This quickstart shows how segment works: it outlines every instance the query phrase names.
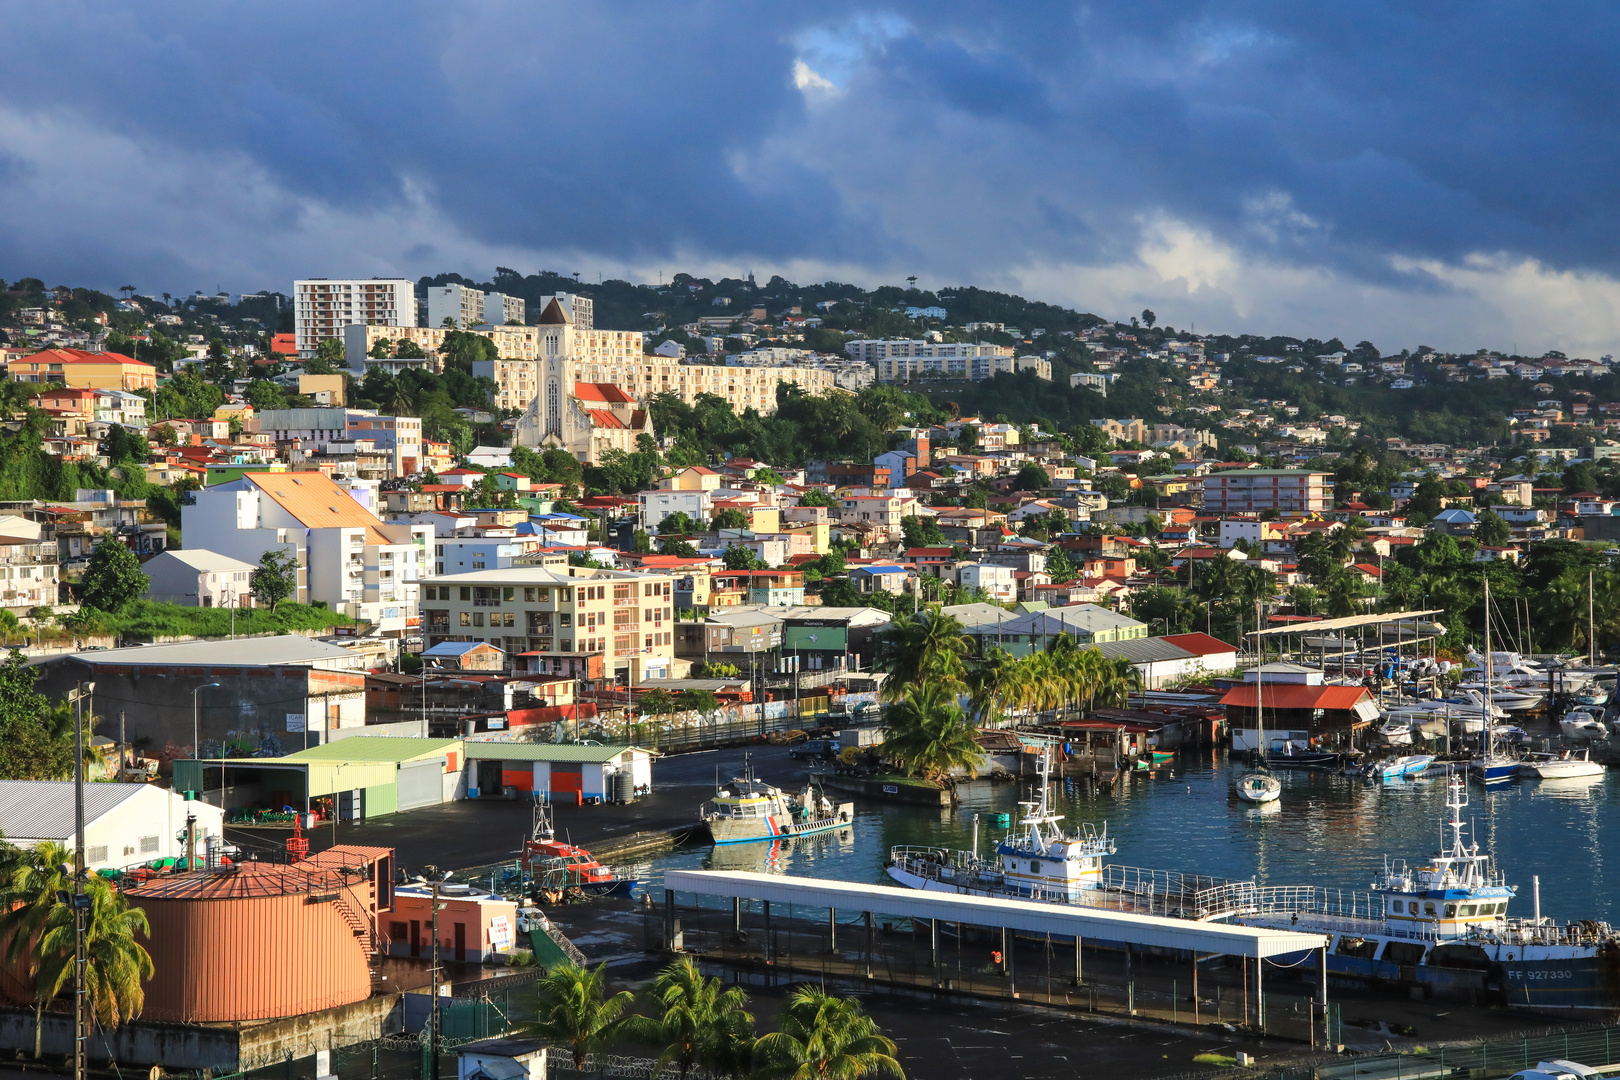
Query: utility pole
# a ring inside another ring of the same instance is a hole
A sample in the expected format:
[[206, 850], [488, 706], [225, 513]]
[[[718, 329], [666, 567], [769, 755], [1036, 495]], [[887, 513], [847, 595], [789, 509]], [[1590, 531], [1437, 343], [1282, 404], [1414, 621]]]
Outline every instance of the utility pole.
[[86, 980], [87, 962], [86, 937], [86, 915], [90, 898], [85, 894], [86, 874], [85, 837], [83, 703], [85, 696], [93, 693], [95, 686], [93, 682], [82, 683], [75, 696], [75, 838], [73, 902], [75, 932], [74, 983], [75, 1026], [74, 1051], [74, 1080], [85, 1080], [87, 1073], [88, 1009]]
[[440, 1072], [439, 1054], [440, 1049], [439, 999], [441, 978], [439, 929], [440, 887], [443, 880], [436, 866], [423, 867], [431, 877], [431, 924], [432, 944], [430, 978], [429, 1058], [428, 1080], [439, 1080]]

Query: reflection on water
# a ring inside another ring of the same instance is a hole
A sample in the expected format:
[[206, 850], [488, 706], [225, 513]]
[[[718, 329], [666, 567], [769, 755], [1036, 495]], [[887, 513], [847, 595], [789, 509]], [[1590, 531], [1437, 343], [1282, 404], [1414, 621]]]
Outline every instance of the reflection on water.
[[[1281, 884], [1315, 884], [1339, 888], [1365, 888], [1381, 871], [1385, 854], [1414, 861], [1443, 844], [1445, 778], [1385, 784], [1320, 773], [1284, 772], [1281, 801], [1258, 808], [1231, 798], [1229, 768], [1216, 754], [1206, 751], [1154, 776], [1137, 775], [1114, 795], [1096, 794], [1082, 780], [1066, 779], [1055, 784], [1055, 807], [1071, 828], [1086, 822], [1107, 827], [1119, 847], [1111, 862]], [[1611, 878], [1603, 853], [1611, 843], [1620, 844], [1620, 780], [1605, 776], [1557, 781], [1514, 781], [1487, 792], [1472, 784], [1464, 817], [1473, 823], [1478, 842], [1521, 892], [1510, 910], [1528, 917], [1531, 876], [1540, 875], [1543, 912], [1554, 917], [1620, 920], [1620, 870]], [[972, 844], [972, 814], [979, 812], [979, 851], [987, 854], [1009, 830], [991, 825], [988, 813], [1014, 812], [1028, 784], [968, 786], [958, 808], [915, 807], [859, 801], [854, 829], [789, 841], [684, 849], [659, 858], [655, 867], [747, 869], [866, 883], [884, 882], [883, 863], [888, 848], [901, 843], [966, 849]]]

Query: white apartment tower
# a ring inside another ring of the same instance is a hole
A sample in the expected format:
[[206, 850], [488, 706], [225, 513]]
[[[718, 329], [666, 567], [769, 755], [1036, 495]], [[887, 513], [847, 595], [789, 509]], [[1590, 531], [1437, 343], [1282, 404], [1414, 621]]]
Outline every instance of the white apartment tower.
[[294, 281], [295, 344], [301, 356], [312, 356], [322, 340], [344, 338], [344, 327], [355, 325], [414, 327], [418, 324], [414, 283], [407, 279], [304, 279]]
[[523, 299], [496, 292], [487, 292], [458, 284], [451, 284], [427, 289], [427, 324], [431, 327], [442, 327], [446, 318], [452, 319], [457, 329], [466, 330], [483, 323], [500, 326], [512, 320], [520, 324], [524, 322], [526, 305]]
[[548, 305], [555, 299], [569, 315], [573, 328], [578, 331], [589, 331], [594, 329], [594, 304], [593, 299], [576, 294], [561, 293], [541, 297], [537, 304], [537, 310], [544, 312]]

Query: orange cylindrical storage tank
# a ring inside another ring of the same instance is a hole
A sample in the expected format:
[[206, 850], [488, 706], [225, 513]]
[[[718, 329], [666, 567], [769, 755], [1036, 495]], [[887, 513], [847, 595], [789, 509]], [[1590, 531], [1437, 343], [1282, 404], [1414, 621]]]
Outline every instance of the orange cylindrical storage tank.
[[345, 1005], [368, 998], [372, 989], [367, 953], [371, 930], [362, 890], [352, 889], [342, 873], [316, 871], [307, 864], [283, 866], [248, 862], [225, 872], [182, 874], [158, 879], [127, 890], [131, 904], [144, 910], [152, 928], [146, 944], [155, 966], [154, 976], [146, 985], [143, 1019], [156, 1021], [217, 1022], [279, 1018]]

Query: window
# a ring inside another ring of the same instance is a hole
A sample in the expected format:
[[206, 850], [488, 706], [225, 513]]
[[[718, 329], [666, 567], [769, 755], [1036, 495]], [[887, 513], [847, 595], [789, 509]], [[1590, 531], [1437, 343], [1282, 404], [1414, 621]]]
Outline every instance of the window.
[[1445, 904], [1445, 918], [1455, 918], [1457, 915], [1457, 904]]
[[502, 587], [502, 599], [506, 601], [512, 601], [515, 596], [515, 587], [510, 586]]
[[1404, 910], [1404, 902], [1400, 900], [1396, 900], [1392, 902], [1392, 911], [1395, 913], [1402, 913]]
[[471, 588], [464, 586], [459, 588], [459, 597], [461, 601], [467, 601], [471, 600]]
[[1476, 913], [1476, 906], [1471, 904], [1466, 904], [1461, 906], [1460, 913], [1460, 917], [1467, 918], [1473, 917]]
[[467, 612], [460, 612], [460, 626], [467, 627], [472, 625], [471, 618], [471, 614]]
[[528, 603], [532, 603], [536, 602], [536, 589], [533, 587], [524, 587], [524, 602]]
[[1425, 902], [1424, 907], [1424, 913], [1426, 916], [1433, 917], [1436, 913], [1436, 908], [1434, 902]]
[[139, 841], [139, 849], [141, 854], [149, 854], [158, 852], [160, 847], [160, 839], [158, 835], [142, 836]]
[[402, 921], [390, 921], [389, 926], [389, 935], [391, 940], [398, 942], [403, 942], [407, 936], [407, 924]]
[[91, 846], [86, 849], [86, 860], [87, 864], [105, 864], [108, 860], [108, 849], [107, 845]]

